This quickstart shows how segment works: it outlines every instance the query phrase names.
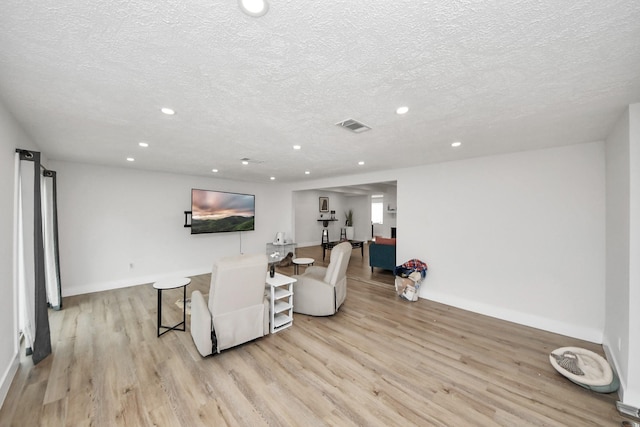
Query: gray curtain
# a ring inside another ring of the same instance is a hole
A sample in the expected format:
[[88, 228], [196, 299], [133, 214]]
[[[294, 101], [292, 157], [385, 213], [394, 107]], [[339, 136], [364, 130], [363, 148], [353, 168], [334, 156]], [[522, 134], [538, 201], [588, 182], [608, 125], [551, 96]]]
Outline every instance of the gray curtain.
[[48, 315], [48, 305], [46, 291], [43, 229], [42, 212], [41, 178], [40, 179], [41, 161], [39, 152], [17, 149], [20, 157], [20, 161], [28, 161], [34, 163], [33, 168], [34, 172], [33, 207], [34, 265], [34, 289], [35, 334], [32, 351], [32, 360], [35, 365], [51, 354], [51, 348], [50, 329]]

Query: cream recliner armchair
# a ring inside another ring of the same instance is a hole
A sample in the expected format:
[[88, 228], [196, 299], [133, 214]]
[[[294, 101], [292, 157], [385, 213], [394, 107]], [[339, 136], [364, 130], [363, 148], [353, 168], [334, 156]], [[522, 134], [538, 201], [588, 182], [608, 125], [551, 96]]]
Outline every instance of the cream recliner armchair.
[[214, 264], [211, 277], [209, 296], [207, 305], [201, 292], [195, 290], [191, 295], [191, 318], [190, 331], [196, 346], [202, 356], [206, 356], [260, 337], [269, 333], [269, 304], [265, 294], [265, 286], [268, 261], [265, 253], [255, 255], [240, 255], [221, 259]]
[[293, 312], [316, 316], [326, 316], [335, 314], [346, 298], [347, 290], [347, 283], [346, 272], [352, 251], [352, 245], [348, 242], [344, 242], [335, 246], [331, 251], [329, 267], [312, 266], [308, 267], [303, 275], [292, 276], [298, 280], [294, 285], [294, 297]]

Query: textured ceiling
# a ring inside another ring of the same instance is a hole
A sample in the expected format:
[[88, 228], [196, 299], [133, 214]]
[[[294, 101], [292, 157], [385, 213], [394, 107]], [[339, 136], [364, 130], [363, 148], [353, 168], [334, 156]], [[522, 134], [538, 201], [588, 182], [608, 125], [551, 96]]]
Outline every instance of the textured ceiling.
[[[257, 19], [242, 14], [234, 1], [52, 0], [4, 0], [0, 17], [0, 97], [48, 158], [209, 176], [215, 167], [220, 178], [266, 181], [273, 175], [281, 182], [374, 171], [500, 153], [602, 140], [629, 103], [640, 102], [640, 2], [636, 0], [560, 2], [556, 0], [484, 2], [475, 0], [442, 1], [384, 1], [344, 0], [300, 1], [271, 0], [269, 13]], [[373, 128], [358, 135], [334, 125], [351, 117]], [[158, 111], [165, 106], [175, 109], [178, 114], [167, 117]], [[410, 107], [409, 113], [399, 117], [394, 110], [403, 104]], [[244, 167], [239, 162], [244, 156], [257, 162]], [[449, 146], [454, 139], [464, 142], [457, 150]], [[150, 148], [138, 148], [138, 141], [148, 141]]]

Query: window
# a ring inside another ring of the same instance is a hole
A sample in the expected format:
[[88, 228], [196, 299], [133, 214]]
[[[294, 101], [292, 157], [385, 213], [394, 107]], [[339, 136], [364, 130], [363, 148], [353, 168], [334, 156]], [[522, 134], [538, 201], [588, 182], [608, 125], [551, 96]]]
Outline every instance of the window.
[[377, 224], [383, 224], [383, 202], [381, 201], [374, 201], [371, 205], [371, 219], [372, 223]]

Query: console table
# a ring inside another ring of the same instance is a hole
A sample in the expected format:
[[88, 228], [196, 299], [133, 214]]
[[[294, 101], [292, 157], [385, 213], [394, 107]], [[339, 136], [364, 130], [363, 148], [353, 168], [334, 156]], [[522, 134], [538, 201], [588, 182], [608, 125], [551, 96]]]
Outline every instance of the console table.
[[[344, 242], [344, 241], [334, 241], [332, 242], [326, 242], [322, 244], [323, 250], [323, 262], [325, 259], [325, 254], [326, 250], [330, 250], [332, 249], [337, 245]], [[356, 248], [360, 248], [361, 250], [361, 256], [364, 257], [364, 249], [363, 247], [364, 241], [352, 240], [345, 241], [351, 243], [352, 249]]]

